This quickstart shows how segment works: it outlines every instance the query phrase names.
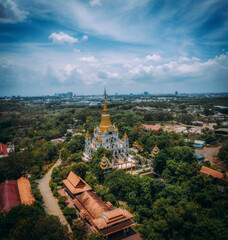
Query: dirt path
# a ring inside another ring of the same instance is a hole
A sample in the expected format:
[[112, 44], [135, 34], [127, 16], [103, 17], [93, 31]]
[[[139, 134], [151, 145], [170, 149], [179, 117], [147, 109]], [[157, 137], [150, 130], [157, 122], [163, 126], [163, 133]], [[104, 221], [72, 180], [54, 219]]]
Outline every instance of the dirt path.
[[49, 183], [51, 179], [51, 174], [53, 169], [61, 164], [61, 159], [59, 159], [49, 171], [42, 179], [38, 181], [38, 187], [43, 197], [43, 198], [45, 205], [45, 210], [49, 213], [47, 214], [58, 216], [61, 222], [65, 225], [67, 225], [68, 228], [70, 232], [72, 231], [70, 227], [58, 204], [57, 199], [55, 199], [49, 186]]
[[222, 144], [220, 144], [216, 146], [205, 147], [202, 149], [196, 149], [195, 151], [196, 153], [204, 156], [205, 157], [205, 161], [209, 161], [211, 164], [215, 164], [222, 168], [225, 168], [225, 164], [218, 159], [217, 156], [219, 151], [222, 146]]

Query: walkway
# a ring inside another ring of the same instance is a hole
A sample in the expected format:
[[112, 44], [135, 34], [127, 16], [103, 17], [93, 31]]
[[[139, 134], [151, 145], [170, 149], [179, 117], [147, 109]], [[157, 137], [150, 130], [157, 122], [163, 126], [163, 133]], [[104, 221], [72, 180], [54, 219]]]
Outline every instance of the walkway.
[[38, 187], [43, 197], [43, 198], [45, 205], [45, 210], [49, 213], [47, 214], [58, 216], [62, 224], [67, 225], [67, 226], [70, 232], [72, 231], [69, 224], [68, 223], [59, 206], [58, 203], [57, 199], [55, 198], [54, 197], [51, 190], [49, 186], [49, 183], [51, 179], [51, 174], [53, 169], [61, 164], [61, 159], [59, 159], [44, 177], [40, 180], [38, 180]]

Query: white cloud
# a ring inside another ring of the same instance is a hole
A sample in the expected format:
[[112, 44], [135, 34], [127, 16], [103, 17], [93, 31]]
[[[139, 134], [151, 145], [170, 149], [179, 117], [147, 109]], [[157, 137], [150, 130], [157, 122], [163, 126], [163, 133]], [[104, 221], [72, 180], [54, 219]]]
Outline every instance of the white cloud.
[[14, 23], [21, 22], [25, 21], [26, 17], [28, 14], [28, 12], [21, 10], [20, 10], [16, 4], [16, 3], [11, 0], [1, 0], [0, 3], [0, 23]]
[[91, 63], [97, 62], [97, 59], [95, 57], [91, 56], [87, 57], [84, 57], [80, 58], [81, 61]]
[[79, 53], [80, 51], [80, 49], [74, 48], [73, 50], [75, 53]]
[[99, 0], [92, 0], [89, 2], [91, 6], [102, 6], [101, 1]]
[[221, 54], [220, 56], [216, 56], [214, 59], [210, 59], [204, 62], [200, 62], [200, 59], [193, 57], [192, 58], [180, 57], [175, 61], [173, 60], [169, 62], [161, 64], [157, 66], [141, 64], [135, 66], [130, 69], [129, 72], [131, 79], [139, 80], [140, 79], [146, 81], [156, 81], [160, 82], [165, 81], [167, 82], [179, 79], [183, 81], [187, 79], [192, 79], [200, 81], [201, 83], [210, 79], [214, 81], [219, 78], [224, 80], [226, 75], [228, 75], [228, 71], [227, 67], [228, 63], [228, 54]]
[[147, 61], [151, 61], [158, 62], [162, 60], [162, 59], [159, 55], [155, 55], [155, 54], [151, 56], [149, 55], [147, 55], [146, 58]]
[[85, 34], [82, 38], [82, 40], [86, 41], [87, 39], [88, 41], [88, 36], [86, 35]]
[[49, 36], [48, 40], [49, 39], [56, 43], [62, 44], [66, 42], [67, 43], [74, 43], [78, 42], [78, 39], [70, 36], [62, 32], [58, 33], [53, 33]]

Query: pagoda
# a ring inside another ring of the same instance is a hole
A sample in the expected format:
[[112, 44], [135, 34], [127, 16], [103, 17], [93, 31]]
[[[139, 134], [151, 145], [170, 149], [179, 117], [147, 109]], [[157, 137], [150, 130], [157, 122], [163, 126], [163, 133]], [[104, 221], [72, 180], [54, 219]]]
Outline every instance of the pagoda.
[[87, 131], [85, 139], [85, 153], [90, 157], [92, 156], [93, 152], [96, 152], [98, 148], [103, 147], [112, 152], [113, 157], [114, 161], [116, 159], [122, 158], [121, 159], [126, 161], [129, 154], [129, 142], [127, 134], [125, 133], [123, 139], [119, 139], [119, 132], [117, 126], [111, 124], [110, 114], [108, 112], [106, 98], [106, 89], [104, 92], [104, 105], [103, 112], [101, 117], [101, 121], [99, 126], [95, 127], [93, 133], [94, 137], [92, 139], [88, 131], [87, 129]]
[[150, 157], [151, 155], [151, 159], [152, 158], [156, 157], [154, 156], [158, 154], [160, 150], [159, 149], [157, 146], [157, 144], [156, 144], [152, 151]]
[[103, 171], [104, 174], [111, 172], [112, 168], [112, 166], [109, 160], [106, 156], [106, 155], [105, 153], [101, 161], [100, 166]]

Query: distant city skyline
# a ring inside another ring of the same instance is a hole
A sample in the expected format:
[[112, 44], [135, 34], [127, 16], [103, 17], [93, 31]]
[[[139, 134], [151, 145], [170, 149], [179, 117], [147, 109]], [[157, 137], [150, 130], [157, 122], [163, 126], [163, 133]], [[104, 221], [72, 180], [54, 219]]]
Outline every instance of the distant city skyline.
[[57, 0], [53, 1], [0, 0], [0, 96], [36, 96], [72, 92], [78, 95], [102, 94], [105, 84], [110, 95], [119, 94], [134, 94], [148, 92], [152, 94], [173, 93], [185, 93], [228, 92], [228, 2], [224, 0], [204, 0], [200, 1], [186, 0], [167, 1], [144, 0], [117, 0], [113, 1], [103, 0], [69, 0], [65, 1]]

